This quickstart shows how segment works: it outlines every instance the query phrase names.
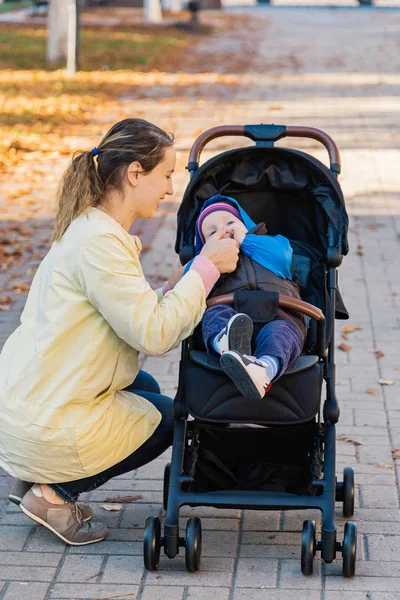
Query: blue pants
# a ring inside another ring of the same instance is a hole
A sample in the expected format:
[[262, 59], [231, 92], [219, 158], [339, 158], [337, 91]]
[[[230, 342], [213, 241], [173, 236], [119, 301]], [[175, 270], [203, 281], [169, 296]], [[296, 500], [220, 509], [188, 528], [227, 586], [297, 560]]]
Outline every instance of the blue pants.
[[[298, 329], [289, 320], [278, 318], [264, 325], [255, 338], [254, 343], [254, 356], [258, 358], [264, 355], [270, 355], [280, 359], [281, 367], [279, 373], [279, 377], [283, 374], [291, 363], [301, 354], [303, 346], [303, 339]], [[230, 318], [238, 313], [230, 306], [217, 305], [206, 310], [202, 322], [203, 339], [207, 350], [212, 355], [216, 354], [211, 345], [212, 340], [227, 324]]]
[[134, 382], [128, 386], [125, 390], [144, 397], [153, 404], [162, 415], [162, 420], [150, 438], [129, 456], [115, 465], [96, 475], [74, 481], [50, 485], [65, 501], [75, 501], [80, 493], [94, 490], [112, 478], [143, 466], [158, 457], [172, 444], [174, 423], [173, 412], [173, 400], [166, 396], [161, 395], [159, 385], [153, 377], [144, 371], [140, 371]]

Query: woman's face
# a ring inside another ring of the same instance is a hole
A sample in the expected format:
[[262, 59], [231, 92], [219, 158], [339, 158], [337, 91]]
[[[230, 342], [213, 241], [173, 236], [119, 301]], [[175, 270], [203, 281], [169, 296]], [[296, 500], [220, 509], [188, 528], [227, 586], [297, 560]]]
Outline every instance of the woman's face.
[[128, 176], [133, 186], [132, 201], [135, 218], [152, 218], [159, 207], [159, 203], [166, 198], [165, 196], [173, 194], [172, 175], [174, 171], [176, 162], [176, 153], [174, 147], [166, 147], [163, 160], [152, 170], [148, 172], [144, 172], [139, 163], [132, 163], [129, 168]]

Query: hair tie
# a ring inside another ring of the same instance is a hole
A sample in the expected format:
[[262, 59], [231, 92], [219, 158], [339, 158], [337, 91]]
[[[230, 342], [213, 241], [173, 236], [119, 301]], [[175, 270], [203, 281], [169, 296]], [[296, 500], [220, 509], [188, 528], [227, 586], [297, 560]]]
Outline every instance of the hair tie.
[[93, 156], [95, 156], [99, 155], [99, 151], [97, 147], [94, 147], [91, 152], [92, 152]]

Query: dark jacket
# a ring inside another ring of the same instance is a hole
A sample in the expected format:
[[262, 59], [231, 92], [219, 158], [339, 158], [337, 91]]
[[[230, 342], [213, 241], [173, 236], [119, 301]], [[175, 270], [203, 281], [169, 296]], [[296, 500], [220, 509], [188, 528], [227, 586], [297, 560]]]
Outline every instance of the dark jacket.
[[[295, 282], [277, 276], [271, 271], [244, 254], [240, 252], [238, 263], [236, 270], [232, 273], [222, 275], [213, 289], [209, 297], [213, 297], [241, 290], [259, 290], [275, 292], [300, 299], [299, 288]], [[278, 308], [276, 318], [283, 318], [288, 320], [294, 324], [300, 332], [304, 340], [306, 335], [306, 325], [304, 315], [295, 311]], [[266, 235], [266, 229], [263, 223], [248, 232], [259, 235]]]

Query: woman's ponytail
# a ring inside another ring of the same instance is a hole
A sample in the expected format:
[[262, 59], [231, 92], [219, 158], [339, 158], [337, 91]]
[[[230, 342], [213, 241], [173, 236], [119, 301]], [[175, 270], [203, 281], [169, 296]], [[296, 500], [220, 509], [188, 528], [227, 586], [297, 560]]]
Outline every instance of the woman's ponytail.
[[53, 241], [58, 241], [62, 236], [72, 221], [76, 218], [101, 202], [103, 191], [93, 153], [89, 151], [74, 157], [61, 180], [57, 195], [58, 207], [53, 234]]

